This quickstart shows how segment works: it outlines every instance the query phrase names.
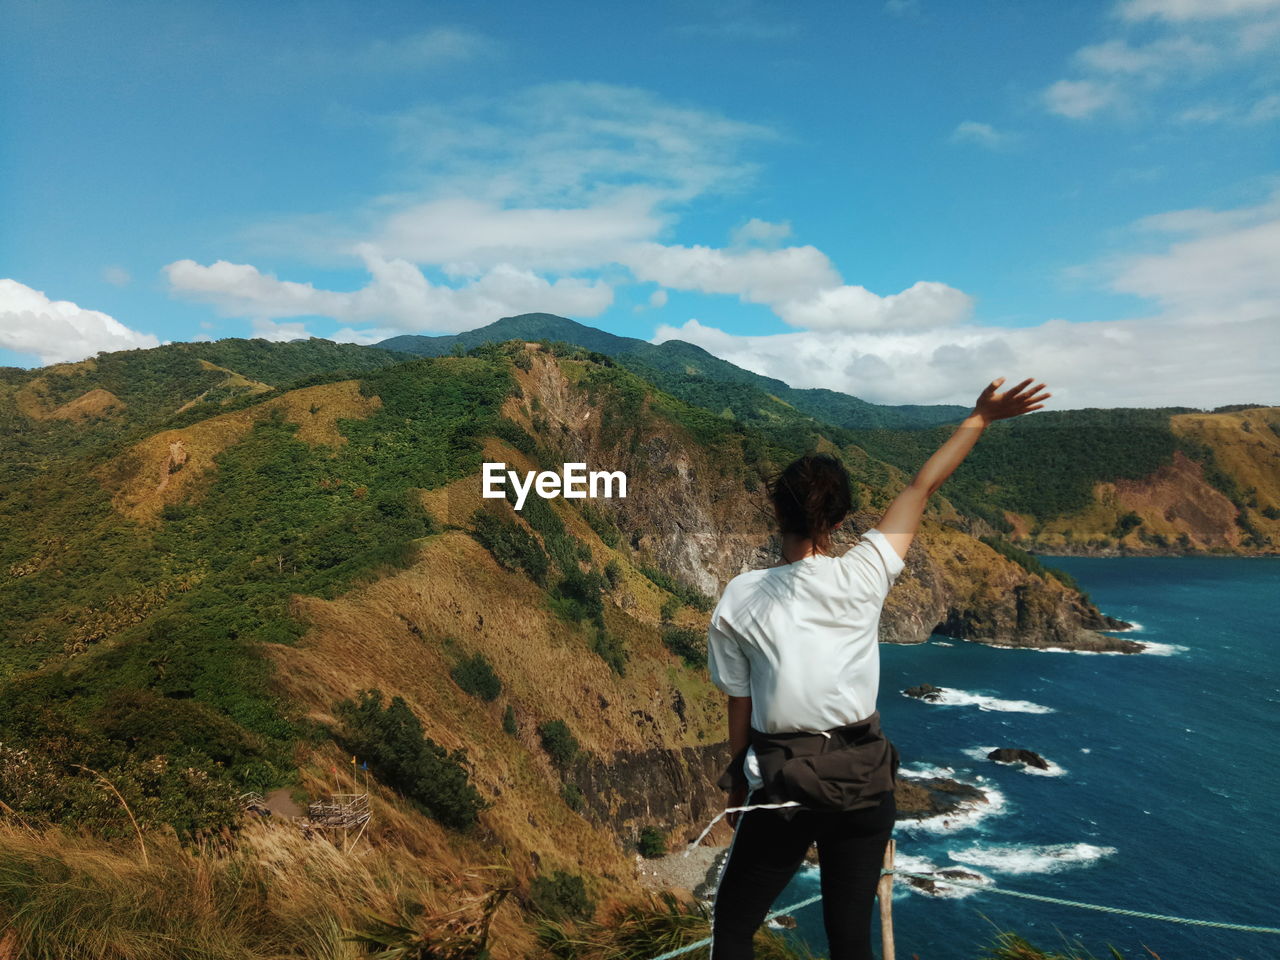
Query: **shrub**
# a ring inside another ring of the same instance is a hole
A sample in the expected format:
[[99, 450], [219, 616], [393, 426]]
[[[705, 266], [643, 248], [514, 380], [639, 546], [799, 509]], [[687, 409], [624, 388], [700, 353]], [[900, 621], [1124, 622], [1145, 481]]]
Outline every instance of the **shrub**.
[[502, 722], [503, 728], [506, 733], [510, 735], [514, 736], [518, 733], [514, 709], [512, 705], [508, 703], [504, 711]]
[[425, 813], [447, 826], [464, 829], [475, 822], [477, 813], [488, 804], [468, 781], [465, 750], [450, 752], [423, 735], [421, 723], [403, 699], [397, 695], [383, 708], [381, 690], [361, 691], [359, 701], [341, 701], [336, 710], [345, 727], [336, 734], [338, 741], [348, 753], [366, 758], [375, 777], [380, 781], [398, 790]]
[[621, 540], [621, 532], [617, 525], [598, 507], [588, 502], [584, 501], [581, 508], [582, 515], [589, 525], [605, 544], [611, 548], [616, 548]]
[[597, 630], [592, 646], [593, 651], [603, 659], [614, 673], [621, 677], [626, 677], [626, 670], [627, 652], [622, 641], [602, 628]]
[[1143, 524], [1142, 518], [1135, 512], [1130, 511], [1119, 517], [1115, 525], [1111, 531], [1111, 535], [1117, 539], [1122, 539], [1129, 531]]
[[501, 693], [502, 685], [492, 666], [482, 653], [477, 653], [452, 667], [451, 675], [455, 682], [466, 692], [487, 702], [495, 700]]
[[616, 588], [622, 579], [622, 571], [620, 566], [615, 559], [610, 559], [606, 564], [604, 568], [604, 573], [605, 579], [609, 585], [610, 589]]
[[528, 904], [532, 911], [554, 920], [591, 919], [596, 906], [587, 893], [581, 876], [557, 870], [549, 876], [541, 875], [532, 880]]
[[646, 826], [641, 830], [637, 845], [638, 852], [646, 858], [657, 858], [665, 855], [667, 851], [666, 846], [666, 838], [662, 831], [653, 826]]
[[689, 605], [702, 612], [710, 611], [714, 605], [714, 600], [695, 588], [678, 580], [651, 566], [641, 565], [639, 570], [657, 586], [678, 598], [680, 602]]
[[579, 744], [563, 720], [557, 719], [539, 725], [538, 732], [542, 746], [556, 766], [563, 771], [568, 768], [579, 752]]
[[584, 796], [580, 788], [575, 783], [566, 783], [562, 785], [560, 793], [562, 798], [569, 807], [575, 811], [581, 811], [584, 804]]
[[664, 627], [662, 637], [664, 643], [672, 652], [681, 657], [685, 664], [693, 669], [705, 668], [707, 664], [705, 640], [699, 632], [687, 627], [679, 627], [669, 624]]
[[547, 556], [535, 537], [514, 521], [504, 519], [479, 508], [472, 516], [473, 534], [476, 540], [490, 552], [501, 566], [512, 571], [522, 570], [536, 583], [545, 586], [549, 564]]

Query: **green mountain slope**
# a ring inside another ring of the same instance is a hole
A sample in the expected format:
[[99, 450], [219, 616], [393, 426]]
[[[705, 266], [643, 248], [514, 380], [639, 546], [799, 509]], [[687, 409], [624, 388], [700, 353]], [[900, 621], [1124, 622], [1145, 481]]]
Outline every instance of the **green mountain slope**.
[[309, 377], [343, 372], [349, 376], [390, 366], [411, 358], [384, 350], [314, 338], [287, 343], [230, 338], [206, 343], [174, 343], [151, 349], [105, 352], [87, 360], [33, 369], [0, 367], [0, 478], [36, 475], [53, 461], [162, 426], [193, 422], [235, 405], [255, 401], [264, 393], [283, 390]]
[[469, 349], [480, 344], [511, 339], [560, 341], [612, 356], [620, 363], [689, 403], [719, 410], [725, 409], [746, 422], [790, 422], [811, 418], [836, 427], [888, 428], [909, 429], [958, 420], [969, 411], [959, 406], [879, 405], [827, 389], [794, 389], [782, 381], [744, 370], [684, 341], [673, 340], [657, 345], [635, 338], [616, 336], [563, 317], [539, 313], [501, 319], [482, 328], [455, 335], [434, 337], [402, 336], [379, 342], [380, 347], [429, 356], [444, 356], [456, 349]]

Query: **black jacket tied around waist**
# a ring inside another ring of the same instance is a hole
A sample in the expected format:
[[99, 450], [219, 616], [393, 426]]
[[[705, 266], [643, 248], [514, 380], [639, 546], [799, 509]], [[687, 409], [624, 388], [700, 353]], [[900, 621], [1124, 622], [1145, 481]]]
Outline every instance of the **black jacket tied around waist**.
[[[810, 731], [769, 733], [750, 728], [750, 745], [754, 748], [763, 784], [752, 798], [754, 802], [771, 803], [797, 802], [804, 808], [823, 811], [846, 811], [877, 806], [883, 799], [883, 794], [896, 789], [899, 756], [896, 746], [881, 732], [879, 712], [875, 711], [865, 719], [823, 733]], [[743, 767], [746, 747], [738, 751], [716, 783], [726, 791], [748, 784]], [[796, 808], [778, 811], [788, 817]]]

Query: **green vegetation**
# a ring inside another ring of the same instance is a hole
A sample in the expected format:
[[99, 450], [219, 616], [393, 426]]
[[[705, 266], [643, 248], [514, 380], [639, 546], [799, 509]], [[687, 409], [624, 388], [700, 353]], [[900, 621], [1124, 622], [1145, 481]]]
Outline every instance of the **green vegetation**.
[[473, 534], [479, 543], [487, 549], [501, 566], [513, 571], [522, 570], [537, 584], [545, 586], [548, 569], [548, 559], [537, 539], [516, 521], [506, 519], [482, 508], [476, 510], [472, 517]]
[[1135, 528], [1141, 526], [1143, 521], [1140, 515], [1133, 511], [1129, 511], [1119, 517], [1110, 534], [1118, 540], [1122, 538]]
[[638, 569], [655, 585], [671, 594], [681, 604], [686, 604], [702, 612], [706, 612], [712, 609], [714, 605], [714, 600], [695, 588], [651, 566], [641, 564]]
[[530, 911], [552, 920], [581, 919], [590, 919], [595, 910], [595, 903], [588, 894], [581, 876], [556, 869], [549, 875], [539, 875], [532, 881], [527, 906]]
[[622, 538], [620, 529], [609, 517], [602, 508], [596, 506], [587, 500], [583, 500], [580, 509], [584, 519], [605, 545], [611, 548], [618, 548]]
[[704, 669], [707, 665], [706, 640], [704, 635], [688, 627], [680, 627], [669, 623], [663, 626], [662, 635], [663, 643], [691, 669], [698, 670]]
[[[187, 500], [166, 507], [156, 528], [125, 522], [110, 503], [111, 490], [131, 482], [140, 466], [112, 449], [49, 465], [36, 484], [9, 473], [0, 484], [0, 570], [19, 571], [0, 582], [0, 743], [20, 744], [49, 769], [26, 776], [22, 809], [49, 820], [117, 830], [124, 821], [117, 802], [105, 803], [94, 770], [115, 783], [148, 822], [159, 820], [189, 833], [232, 822], [238, 812], [225, 797], [281, 785], [293, 778], [294, 748], [305, 732], [270, 687], [270, 671], [259, 651], [259, 643], [291, 643], [304, 629], [289, 614], [288, 599], [293, 593], [330, 598], [413, 558], [413, 541], [435, 531], [413, 488], [438, 486], [479, 469], [480, 438], [490, 429], [510, 383], [507, 364], [471, 359], [418, 360], [370, 373], [359, 389], [383, 402], [369, 418], [337, 421], [348, 442], [337, 447], [304, 444], [278, 410], [261, 409], [248, 433], [214, 457], [215, 467]], [[196, 360], [168, 350], [153, 375], [162, 379], [171, 364]]]
[[468, 780], [465, 750], [448, 751], [423, 734], [421, 723], [401, 697], [394, 697], [385, 708], [382, 704], [382, 693], [378, 690], [362, 691], [358, 701], [342, 701], [336, 710], [344, 725], [334, 736], [346, 751], [369, 762], [370, 769], [379, 781], [399, 791], [427, 815], [450, 827], [465, 829], [474, 823], [477, 815], [487, 804]]
[[561, 787], [561, 797], [569, 807], [575, 811], [581, 811], [584, 804], [584, 796], [581, 789], [575, 783], [564, 783]]
[[637, 850], [644, 858], [655, 858], [665, 856], [667, 851], [665, 834], [654, 826], [645, 826], [640, 832], [637, 843]]
[[613, 635], [603, 628], [598, 628], [592, 644], [592, 650], [606, 662], [614, 673], [621, 677], [626, 677], [626, 665], [629, 655], [624, 643], [621, 639]]
[[1045, 579], [1054, 578], [1070, 589], [1079, 592], [1086, 602], [1090, 602], [1074, 577], [1062, 570], [1045, 565], [1031, 554], [1017, 547], [1000, 537], [983, 536], [978, 539], [1006, 558], [1017, 563], [1029, 572]]
[[503, 715], [502, 724], [504, 732], [515, 737], [518, 731], [514, 709], [512, 705], [508, 703], [505, 708]]
[[576, 758], [580, 749], [579, 743], [563, 720], [555, 719], [540, 724], [537, 729], [541, 744], [555, 766], [563, 772], [567, 770]]
[[463, 660], [452, 668], [451, 675], [458, 686], [468, 693], [487, 702], [492, 702], [501, 694], [502, 685], [492, 666], [483, 653], [477, 653]]

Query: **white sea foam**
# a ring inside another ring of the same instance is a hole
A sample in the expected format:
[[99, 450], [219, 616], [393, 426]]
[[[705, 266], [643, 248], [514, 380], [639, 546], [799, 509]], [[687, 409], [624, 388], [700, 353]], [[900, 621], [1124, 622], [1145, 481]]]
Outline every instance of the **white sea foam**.
[[1074, 867], [1090, 865], [1102, 858], [1117, 853], [1116, 848], [1080, 842], [1053, 844], [976, 844], [963, 850], [948, 850], [948, 856], [957, 862], [990, 869], [997, 872], [1012, 874], [1035, 874], [1054, 873]]
[[1012, 766], [1020, 769], [1025, 773], [1042, 776], [1063, 776], [1067, 771], [1049, 758], [1044, 758], [1048, 765], [1048, 769], [1042, 769], [1020, 761], [1015, 761], [1011, 763], [989, 760], [988, 754], [998, 748], [989, 746], [977, 746], [965, 749], [961, 752], [975, 759], [994, 763], [998, 763], [1002, 766]]
[[950, 642], [942, 641], [932, 641], [934, 645], [949, 647], [954, 646], [954, 644]]
[[954, 768], [947, 766], [936, 766], [917, 761], [913, 761], [911, 765], [901, 765], [898, 774], [910, 778], [925, 778], [952, 777], [955, 772]]
[[[986, 802], [974, 799], [961, 801], [958, 806], [945, 813], [916, 818], [907, 817], [898, 820], [898, 828], [912, 833], [937, 834], [954, 833], [971, 828], [985, 818], [1002, 814], [1008, 805], [1003, 793], [988, 785], [984, 779], [982, 783], [968, 783], [980, 790]], [[899, 774], [913, 779], [933, 777], [944, 777], [966, 783], [953, 775], [951, 767], [926, 767], [922, 770], [915, 771], [900, 767]]]
[[925, 703], [946, 706], [976, 705], [980, 710], [989, 711], [1043, 714], [1055, 712], [1053, 708], [1023, 700], [1005, 700], [983, 694], [945, 687], [939, 687], [940, 696], [936, 699], [921, 699]]
[[[960, 886], [945, 882], [947, 877], [936, 877], [936, 884], [932, 891], [920, 888], [908, 877], [895, 878], [895, 894], [900, 890], [927, 896], [942, 898], [963, 898], [981, 891], [970, 886]], [[950, 869], [936, 865], [926, 857], [916, 856], [896, 852], [894, 866], [896, 871], [918, 874], [935, 874], [940, 870]], [[965, 873], [973, 876], [957, 877], [967, 883], [974, 883], [990, 886], [995, 883], [992, 879], [978, 871], [965, 867]]]
[[1189, 647], [1178, 644], [1172, 644], [1160, 643], [1149, 641], [1136, 641], [1141, 643], [1144, 649], [1140, 653], [1151, 655], [1162, 656], [1171, 656], [1188, 651]]

